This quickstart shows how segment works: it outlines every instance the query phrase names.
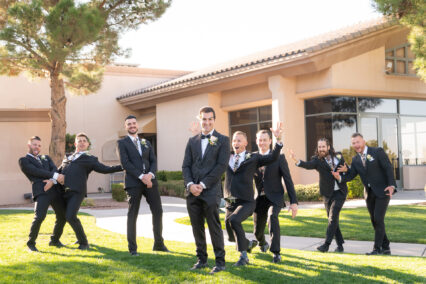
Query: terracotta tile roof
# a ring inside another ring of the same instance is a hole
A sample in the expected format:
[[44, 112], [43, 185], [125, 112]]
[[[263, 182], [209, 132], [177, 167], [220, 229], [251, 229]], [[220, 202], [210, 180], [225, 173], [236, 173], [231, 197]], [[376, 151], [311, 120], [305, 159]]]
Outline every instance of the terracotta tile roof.
[[171, 80], [167, 80], [163, 82], [119, 96], [116, 100], [121, 100], [130, 97], [142, 94], [146, 94], [147, 96], [192, 86], [200, 85], [206, 83], [261, 69], [267, 68], [300, 58], [336, 45], [386, 28], [395, 25], [396, 21], [391, 21], [384, 18], [376, 18], [376, 19], [364, 22], [320, 35], [297, 42], [281, 46], [240, 58], [193, 72]]

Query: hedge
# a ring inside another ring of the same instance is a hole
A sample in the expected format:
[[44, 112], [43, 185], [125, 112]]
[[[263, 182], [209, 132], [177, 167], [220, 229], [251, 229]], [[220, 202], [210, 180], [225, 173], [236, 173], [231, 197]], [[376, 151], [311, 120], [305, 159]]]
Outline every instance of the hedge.
[[182, 171], [158, 171], [156, 175], [157, 180], [162, 181], [163, 181], [182, 180], [183, 178]]
[[359, 176], [359, 175], [351, 181], [347, 183], [348, 189], [348, 194], [347, 198], [349, 199], [354, 198], [358, 198], [363, 197], [364, 193], [364, 186]]
[[183, 180], [172, 180], [166, 181], [158, 180], [158, 189], [160, 193], [161, 196], [171, 196], [184, 198], [185, 196], [185, 189]]
[[116, 184], [111, 184], [112, 196], [113, 199], [119, 202], [121, 202], [126, 201], [127, 197], [127, 195], [124, 189], [124, 185], [123, 183], [120, 183]]

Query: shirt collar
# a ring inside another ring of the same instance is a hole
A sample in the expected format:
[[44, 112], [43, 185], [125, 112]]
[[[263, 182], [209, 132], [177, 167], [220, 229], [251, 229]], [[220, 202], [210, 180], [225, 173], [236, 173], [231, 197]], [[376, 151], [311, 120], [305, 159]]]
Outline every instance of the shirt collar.
[[362, 154], [367, 155], [368, 147], [367, 145], [366, 145], [364, 150]]
[[241, 157], [239, 158], [245, 157], [246, 150], [238, 154], [234, 153], [236, 154], [234, 156], [238, 155]]
[[138, 137], [134, 137], [129, 134], [128, 135], [132, 142], [133, 141], [135, 140], [133, 139], [137, 139], [139, 142], [139, 137], [137, 136]]
[[36, 156], [32, 155], [34, 154], [28, 153], [26, 154], [36, 159], [39, 159], [40, 155]]
[[258, 152], [262, 155], [268, 155], [270, 153], [270, 149], [268, 149], [265, 153], [261, 153], [260, 151]]
[[[216, 131], [214, 129], [212, 130], [207, 134], [205, 135], [209, 135], [212, 136], [214, 131]], [[202, 131], [201, 134], [202, 135], [203, 135]]]

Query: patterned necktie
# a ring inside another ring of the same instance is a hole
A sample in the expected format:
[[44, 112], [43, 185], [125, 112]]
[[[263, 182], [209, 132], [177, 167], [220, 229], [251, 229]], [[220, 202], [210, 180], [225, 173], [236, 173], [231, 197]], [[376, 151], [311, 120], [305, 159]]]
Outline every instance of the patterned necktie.
[[362, 163], [365, 169], [366, 165], [366, 156], [364, 152], [361, 156]]
[[37, 161], [42, 165], [42, 160], [41, 162], [40, 156], [36, 156]]
[[326, 158], [326, 160], [331, 169], [334, 170], [334, 167], [333, 158], [330, 156]]
[[237, 169], [239, 165], [239, 158], [240, 158], [239, 154], [236, 154], [234, 157], [234, 164], [233, 171], [235, 172]]
[[136, 138], [134, 138], [133, 141], [134, 144], [137, 149], [139, 150], [138, 143], [138, 139]]

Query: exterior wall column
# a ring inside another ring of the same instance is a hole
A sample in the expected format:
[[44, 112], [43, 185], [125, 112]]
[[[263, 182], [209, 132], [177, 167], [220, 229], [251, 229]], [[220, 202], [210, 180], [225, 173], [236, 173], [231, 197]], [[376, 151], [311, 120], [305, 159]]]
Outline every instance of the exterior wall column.
[[[284, 153], [287, 154], [287, 149], [291, 149], [295, 152], [297, 157], [304, 160], [306, 156], [306, 146], [304, 108], [304, 101], [296, 96], [296, 78], [291, 78], [283, 77], [279, 75], [275, 75], [268, 78], [268, 87], [272, 94], [272, 124], [275, 129], [277, 122], [283, 121], [283, 135], [282, 139], [284, 146]], [[298, 168], [290, 158], [287, 159], [292, 177], [295, 184], [304, 184], [317, 182], [317, 178], [315, 174], [302, 169]]]

